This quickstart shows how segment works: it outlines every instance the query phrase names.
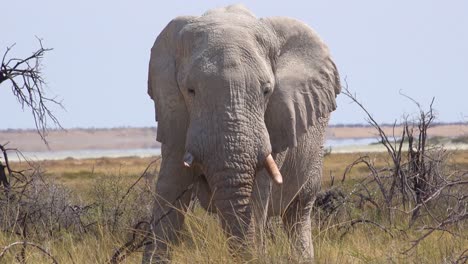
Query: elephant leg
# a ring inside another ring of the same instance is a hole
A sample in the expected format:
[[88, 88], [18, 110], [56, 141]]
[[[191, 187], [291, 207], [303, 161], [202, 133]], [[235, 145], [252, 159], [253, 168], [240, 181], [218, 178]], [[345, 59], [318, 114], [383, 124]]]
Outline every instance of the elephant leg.
[[202, 174], [197, 177], [195, 195], [197, 197], [201, 207], [205, 209], [208, 212], [212, 213], [216, 213], [217, 212], [213, 201], [213, 195], [206, 180], [205, 176]]
[[295, 254], [301, 262], [308, 263], [313, 263], [314, 256], [314, 252], [311, 234], [311, 220], [310, 216], [314, 199], [302, 200], [298, 195], [288, 207], [282, 218], [285, 229], [292, 244]]
[[177, 242], [178, 231], [182, 228], [184, 220], [184, 214], [188, 209], [191, 199], [193, 178], [193, 174], [191, 170], [182, 166], [183, 155], [183, 151], [166, 150], [163, 144], [162, 151], [163, 156], [159, 176], [156, 185], [156, 191], [152, 222], [153, 243], [147, 246], [144, 251], [142, 263], [164, 263], [169, 261], [168, 243], [173, 243]]

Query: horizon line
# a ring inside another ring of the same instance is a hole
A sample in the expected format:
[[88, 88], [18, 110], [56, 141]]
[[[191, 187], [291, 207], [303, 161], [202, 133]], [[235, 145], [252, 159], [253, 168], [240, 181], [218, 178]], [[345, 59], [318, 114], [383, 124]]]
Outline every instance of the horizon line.
[[[123, 126], [103, 127], [93, 127], [95, 126], [87, 127], [82, 127], [60, 128], [52, 128], [48, 129], [48, 132], [56, 131], [77, 130], [101, 130], [124, 129], [156, 129], [158, 126], [129, 126], [121, 125]], [[327, 126], [333, 128], [348, 127], [372, 127], [371, 123], [352, 123], [346, 124], [340, 123], [342, 124], [330, 124]], [[30, 127], [32, 128], [0, 128], [0, 132], [18, 131], [27, 132], [32, 131], [36, 132], [38, 129]], [[457, 125], [468, 125], [468, 122], [456, 121], [458, 122], [436, 122], [432, 123], [432, 126]], [[381, 126], [386, 127], [390, 126], [394, 126], [398, 127], [402, 125], [402, 123], [384, 123], [386, 122], [378, 124]]]

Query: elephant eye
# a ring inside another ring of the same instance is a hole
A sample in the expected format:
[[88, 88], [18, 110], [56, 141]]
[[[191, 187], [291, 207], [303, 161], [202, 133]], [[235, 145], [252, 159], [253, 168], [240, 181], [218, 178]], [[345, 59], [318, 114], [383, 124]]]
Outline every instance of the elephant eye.
[[189, 88], [188, 91], [189, 94], [194, 95], [195, 95], [195, 90], [193, 88]]
[[271, 91], [271, 84], [269, 83], [265, 83], [263, 86], [263, 93], [265, 96], [269, 94]]

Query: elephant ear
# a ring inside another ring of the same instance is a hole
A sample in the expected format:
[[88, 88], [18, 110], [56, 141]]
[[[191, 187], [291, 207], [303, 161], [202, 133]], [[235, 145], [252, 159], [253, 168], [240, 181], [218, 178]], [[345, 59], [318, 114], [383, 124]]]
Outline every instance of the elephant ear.
[[175, 144], [184, 144], [188, 120], [188, 114], [183, 96], [179, 89], [176, 78], [176, 56], [177, 42], [181, 29], [190, 21], [191, 17], [178, 17], [171, 21], [158, 36], [151, 50], [151, 56], [149, 64], [148, 89], [148, 93], [153, 100], [155, 104], [157, 127], [157, 140], [162, 143], [170, 145]]
[[265, 115], [265, 121], [270, 137], [273, 153], [277, 153], [296, 146], [299, 138], [319, 122], [323, 118], [327, 118], [331, 112], [337, 108], [335, 99], [341, 89], [339, 77], [336, 67], [329, 54], [328, 48], [311, 28], [301, 22], [288, 18], [276, 17], [264, 20], [270, 24], [279, 41], [279, 49], [276, 54], [275, 65], [276, 86], [270, 98]]

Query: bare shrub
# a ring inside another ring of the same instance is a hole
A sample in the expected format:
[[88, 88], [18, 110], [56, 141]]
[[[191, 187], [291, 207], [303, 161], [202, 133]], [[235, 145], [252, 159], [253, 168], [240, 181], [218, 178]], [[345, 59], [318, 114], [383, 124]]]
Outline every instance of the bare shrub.
[[[151, 207], [154, 196], [151, 189], [159, 159], [150, 163], [143, 173], [133, 183], [126, 177], [111, 174], [102, 176], [97, 176], [90, 191], [86, 196], [88, 203], [85, 203], [69, 189], [44, 177], [45, 173], [38, 164], [24, 160], [27, 170], [17, 171], [12, 168], [8, 162], [8, 152], [16, 151], [0, 145], [6, 161], [5, 184], [0, 186], [0, 224], [1, 232], [20, 238], [22, 242], [10, 244], [15, 248], [22, 245], [21, 251], [17, 256], [22, 263], [26, 258], [26, 249], [35, 247], [47, 255], [47, 251], [41, 249], [40, 242], [59, 238], [64, 235], [78, 236], [84, 233], [98, 237], [104, 232], [109, 233], [122, 238], [126, 236], [133, 237], [128, 247], [131, 251], [135, 239], [139, 239], [143, 244], [146, 240], [149, 227]], [[2, 256], [9, 251], [10, 246], [6, 246], [2, 252]], [[20, 152], [16, 153], [21, 156]], [[127, 247], [123, 248], [128, 251]]]
[[11, 169], [8, 162], [5, 167], [9, 168], [9, 186], [2, 191], [0, 190], [0, 223], [2, 231], [14, 233], [25, 239], [31, 237], [42, 239], [46, 237], [53, 236], [63, 231], [76, 232], [84, 232], [84, 224], [81, 220], [82, 214], [86, 211], [86, 207], [80, 205], [72, 195], [70, 190], [62, 185], [47, 181], [43, 177], [43, 172], [39, 166], [29, 163], [29, 169], [25, 171], [16, 171]]
[[[349, 90], [345, 86], [344, 93], [366, 113], [369, 124], [375, 128], [380, 142], [387, 151], [388, 166], [381, 168], [376, 167], [372, 158], [368, 156], [361, 156], [345, 169], [341, 182], [337, 185], [332, 184], [332, 188], [323, 192], [316, 201], [318, 223], [322, 228], [335, 227], [344, 230], [342, 236], [346, 235], [356, 224], [366, 224], [382, 230], [391, 236], [396, 232], [410, 232], [419, 234], [416, 239], [412, 240], [408, 248], [404, 253], [408, 253], [422, 241], [435, 231], [445, 232], [451, 235], [464, 237], [468, 215], [468, 171], [464, 171], [450, 165], [452, 152], [445, 149], [443, 145], [431, 144], [428, 135], [428, 130], [435, 119], [432, 101], [427, 111], [423, 110], [419, 103], [408, 97], [420, 109], [415, 117], [406, 116], [399, 125], [404, 128], [401, 134], [387, 135], [373, 117]], [[352, 184], [345, 183], [348, 174], [357, 164], [364, 164], [369, 173]], [[459, 258], [466, 258], [464, 252]], [[394, 128], [398, 126], [395, 121]]]
[[143, 221], [149, 221], [151, 214], [153, 195], [150, 181], [145, 180], [149, 171], [147, 169], [132, 185], [122, 176], [114, 175], [102, 176], [96, 179], [89, 196], [93, 198], [93, 207], [91, 211], [96, 218], [97, 223], [101, 226], [106, 227], [109, 231], [113, 233], [131, 229], [139, 223]]

